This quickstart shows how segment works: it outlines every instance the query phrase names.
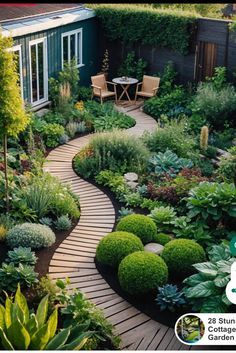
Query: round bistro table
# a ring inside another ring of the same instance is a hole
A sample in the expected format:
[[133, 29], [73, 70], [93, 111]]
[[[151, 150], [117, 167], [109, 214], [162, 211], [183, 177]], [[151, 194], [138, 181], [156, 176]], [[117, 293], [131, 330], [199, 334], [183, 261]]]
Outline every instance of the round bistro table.
[[121, 85], [121, 86], [123, 90], [119, 98], [118, 99], [119, 102], [123, 96], [126, 95], [127, 99], [128, 97], [129, 102], [132, 102], [130, 98], [128, 92], [128, 88], [129, 90], [130, 85], [138, 83], [138, 80], [134, 78], [129, 77], [125, 78], [121, 77], [116, 78], [112, 79], [112, 82], [117, 83], [115, 84]]

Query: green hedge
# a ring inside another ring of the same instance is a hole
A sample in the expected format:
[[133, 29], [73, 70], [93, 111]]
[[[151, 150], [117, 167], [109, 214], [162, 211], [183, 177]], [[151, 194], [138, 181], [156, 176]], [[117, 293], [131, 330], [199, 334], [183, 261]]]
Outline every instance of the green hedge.
[[177, 12], [172, 11], [171, 13], [167, 10], [154, 9], [142, 7], [137, 7], [130, 5], [108, 5], [92, 6], [96, 12], [98, 18], [102, 25], [105, 34], [109, 40], [120, 40], [125, 43], [129, 42], [162, 47], [167, 47], [179, 52], [184, 55], [188, 53], [191, 40], [196, 28], [196, 16], [192, 15], [191, 13]]

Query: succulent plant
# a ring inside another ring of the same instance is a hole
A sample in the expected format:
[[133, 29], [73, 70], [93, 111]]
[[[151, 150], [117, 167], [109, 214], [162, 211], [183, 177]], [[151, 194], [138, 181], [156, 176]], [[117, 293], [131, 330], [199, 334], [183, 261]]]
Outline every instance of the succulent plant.
[[173, 207], [168, 206], [164, 207], [165, 206], [161, 206], [153, 209], [149, 215], [149, 217], [156, 223], [158, 231], [164, 231], [169, 230], [170, 227], [171, 229], [172, 220], [173, 222], [176, 216], [176, 213]]
[[38, 282], [37, 275], [38, 277], [38, 273], [35, 272], [32, 266], [31, 266], [20, 264], [16, 267], [13, 263], [6, 264], [8, 263], [3, 263], [1, 268], [0, 269], [0, 289], [13, 292], [16, 290], [18, 283], [19, 283], [24, 287], [31, 287], [33, 284]]
[[156, 302], [158, 306], [159, 306], [161, 311], [166, 310], [166, 309], [171, 311], [171, 313], [175, 311], [177, 307], [180, 307], [186, 303], [186, 301], [184, 297], [184, 293], [178, 290], [177, 285], [167, 284], [161, 287], [158, 287], [158, 293], [156, 298]]
[[70, 218], [69, 219], [68, 215], [63, 215], [59, 217], [58, 216], [57, 222], [56, 220], [55, 225], [56, 229], [60, 230], [61, 231], [65, 231], [70, 229], [72, 225]]
[[42, 217], [39, 221], [40, 223], [49, 227], [51, 227], [53, 224], [53, 220], [49, 217]]
[[31, 248], [21, 247], [15, 248], [12, 250], [8, 251], [6, 262], [14, 263], [16, 265], [22, 264], [31, 265], [29, 266], [35, 265], [37, 261], [37, 257], [36, 257], [34, 252], [31, 251]]
[[134, 213], [133, 210], [134, 209], [124, 208], [126, 207], [121, 207], [121, 209], [119, 211], [119, 219], [120, 219], [126, 216]]

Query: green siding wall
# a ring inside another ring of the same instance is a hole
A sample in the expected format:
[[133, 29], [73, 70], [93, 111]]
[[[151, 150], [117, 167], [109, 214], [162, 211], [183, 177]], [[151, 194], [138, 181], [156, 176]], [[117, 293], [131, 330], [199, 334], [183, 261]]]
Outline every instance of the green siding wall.
[[83, 67], [79, 68], [80, 78], [80, 84], [88, 86], [90, 83], [90, 77], [98, 72], [98, 39], [97, 34], [98, 32], [96, 18], [95, 17], [63, 26], [44, 31], [38, 32], [24, 36], [14, 38], [14, 45], [18, 45], [21, 44], [22, 48], [22, 60], [23, 82], [24, 98], [30, 101], [30, 79], [29, 56], [29, 41], [43, 37], [47, 37], [48, 67], [48, 77], [56, 76], [61, 69], [61, 34], [70, 31], [81, 28], [83, 29], [82, 43]]

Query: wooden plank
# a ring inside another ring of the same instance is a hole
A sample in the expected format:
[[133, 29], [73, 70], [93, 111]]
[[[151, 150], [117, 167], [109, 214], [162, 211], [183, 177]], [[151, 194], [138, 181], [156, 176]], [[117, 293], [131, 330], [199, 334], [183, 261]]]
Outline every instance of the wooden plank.
[[53, 256], [53, 260], [59, 260], [63, 262], [65, 263], [63, 264], [67, 264], [67, 262], [72, 262], [76, 263], [77, 261], [79, 262], [83, 262], [89, 264], [94, 263], [94, 259], [93, 257], [79, 256], [71, 255], [67, 255], [63, 253], [55, 252]]
[[[64, 244], [64, 242], [63, 242], [60, 247], [60, 248], [68, 250], [73, 249], [77, 250], [75, 251], [80, 251], [85, 252], [90, 254], [94, 254], [94, 251], [91, 251], [91, 248], [81, 245], [83, 244], [75, 245]], [[86, 245], [85, 243], [84, 245]]]
[[160, 343], [163, 337], [164, 337], [168, 330], [168, 327], [163, 325], [158, 331], [152, 341], [148, 347], [148, 350], [156, 350]]
[[[138, 326], [143, 323], [150, 320], [150, 318], [146, 315], [142, 313], [137, 314], [139, 315], [135, 315], [135, 316], [128, 319], [126, 316], [126, 320], [116, 325], [117, 332], [120, 334], [130, 330], [135, 327]], [[109, 318], [109, 322], [110, 320], [112, 318]]]
[[[107, 289], [110, 290], [110, 286], [104, 281], [104, 283], [93, 286], [82, 286], [81, 284], [80, 288], [83, 288], [83, 292], [87, 294], [88, 293], [99, 293], [99, 292]], [[68, 288], [78, 288], [78, 284], [72, 283], [74, 284], [68, 285]]]
[[94, 263], [90, 263], [79, 261], [81, 262], [74, 262], [70, 261], [64, 262], [66, 261], [56, 260], [52, 259], [50, 263], [50, 266], [58, 267], [61, 268], [61, 272], [63, 272], [62, 268], [73, 268], [78, 271], [78, 269], [82, 268], [85, 269], [91, 268], [95, 269], [96, 268]]
[[[81, 246], [82, 248], [83, 244], [86, 248], [90, 248], [92, 252], [92, 249], [96, 249], [97, 245], [98, 244], [92, 244], [88, 242], [81, 242], [83, 241], [79, 242], [79, 246]], [[77, 241], [70, 239], [67, 238], [67, 239], [63, 241], [63, 245], [64, 243], [67, 244], [78, 244], [78, 241]]]
[[96, 282], [102, 281], [104, 282], [105, 281], [102, 276], [98, 273], [97, 274], [88, 276], [84, 276], [78, 277], [80, 276], [72, 277], [70, 279], [70, 283], [80, 284], [84, 285], [86, 282], [89, 286], [90, 284], [88, 283], [94, 284]]
[[108, 300], [102, 303], [96, 305], [101, 309], [105, 309], [110, 307], [114, 305], [115, 304], [123, 302], [126, 302], [119, 296], [118, 296], [114, 299], [112, 299], [108, 301]]
[[122, 302], [115, 304], [111, 307], [105, 308], [103, 310], [104, 313], [107, 318], [112, 315], [116, 314], [122, 311], [131, 307], [132, 305], [125, 301], [122, 301]]
[[110, 289], [107, 289], [95, 292], [87, 293], [86, 292], [86, 297], [89, 299], [93, 299], [95, 298], [107, 296], [113, 294], [114, 292], [113, 290], [109, 288]]
[[114, 291], [111, 295], [107, 295], [102, 297], [91, 298], [91, 301], [98, 306], [99, 306], [104, 303], [108, 303], [110, 300], [114, 300], [118, 298], [120, 298]]
[[[55, 273], [53, 266], [50, 266], [49, 269], [50, 274], [49, 274], [51, 278], [64, 278], [68, 277], [71, 278], [80, 276], [81, 279], [84, 275], [86, 278], [90, 276], [98, 275], [98, 273], [97, 269], [78, 269], [72, 272], [70, 267], [68, 270], [64, 271], [63, 270], [59, 271], [61, 269], [57, 267], [55, 267]], [[52, 269], [52, 273], [51, 271]]]
[[113, 325], [117, 325], [118, 324], [126, 321], [128, 317], [129, 318], [130, 318], [138, 316], [140, 313], [140, 311], [135, 308], [136, 307], [131, 306], [118, 313], [112, 314], [114, 315], [109, 315], [109, 320]]
[[94, 256], [94, 253], [90, 252], [82, 251], [78, 250], [66, 249], [60, 246], [60, 248], [59, 246], [55, 253], [63, 254], [74, 255], [85, 257], [91, 257], [93, 260]]
[[162, 337], [162, 341], [161, 339], [159, 346], [158, 344], [158, 350], [166, 350], [168, 345], [171, 340], [173, 336], [174, 334], [175, 336], [174, 330], [172, 328], [168, 328], [168, 329], [164, 337]]

